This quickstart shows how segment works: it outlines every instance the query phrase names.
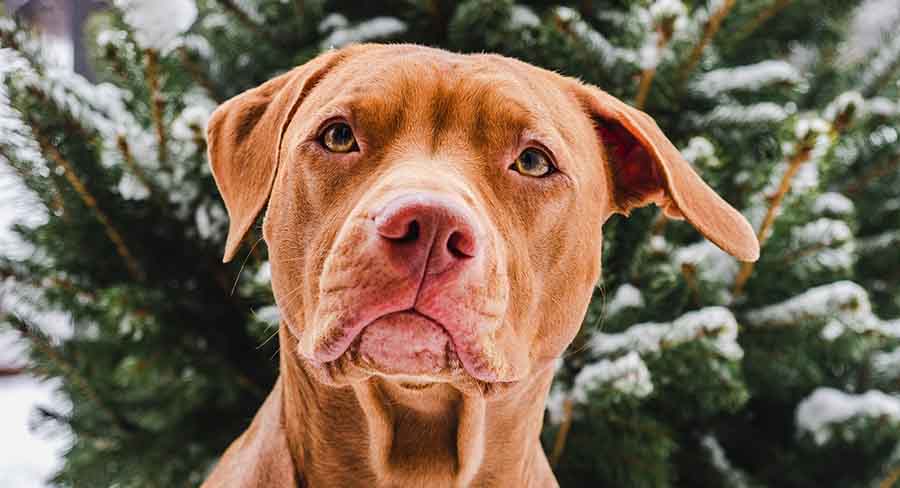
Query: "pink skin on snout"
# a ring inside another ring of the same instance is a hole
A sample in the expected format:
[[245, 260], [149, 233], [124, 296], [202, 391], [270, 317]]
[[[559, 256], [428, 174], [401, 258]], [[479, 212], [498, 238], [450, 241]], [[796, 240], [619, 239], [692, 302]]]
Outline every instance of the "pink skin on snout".
[[[389, 373], [416, 374], [436, 373], [447, 368], [457, 358], [469, 374], [484, 381], [493, 381], [497, 375], [483, 355], [481, 341], [482, 325], [466, 304], [454, 303], [460, 300], [459, 290], [471, 285], [484, 273], [477, 267], [484, 266], [482, 228], [469, 210], [454, 198], [423, 192], [410, 192], [395, 197], [367, 213], [369, 219], [351, 219], [352, 225], [343, 240], [357, 244], [351, 251], [338, 239], [335, 255], [348, 257], [332, 267], [338, 270], [353, 270], [357, 276], [343, 276], [361, 284], [339, 289], [338, 307], [346, 312], [329, 324], [313, 353], [315, 362], [324, 363], [338, 359], [358, 339], [358, 351], [366, 361]], [[373, 280], [382, 280], [386, 284], [380, 289], [367, 285]], [[326, 278], [331, 268], [326, 266]]]

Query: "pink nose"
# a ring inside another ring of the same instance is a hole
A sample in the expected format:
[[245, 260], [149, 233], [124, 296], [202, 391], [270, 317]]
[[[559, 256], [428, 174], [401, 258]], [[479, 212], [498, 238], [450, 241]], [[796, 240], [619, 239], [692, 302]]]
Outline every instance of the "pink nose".
[[461, 205], [448, 198], [424, 193], [417, 193], [400, 196], [390, 201], [377, 212], [374, 218], [376, 231], [386, 245], [383, 249], [390, 254], [392, 261], [401, 262], [412, 268], [411, 272], [421, 272], [420, 266], [425, 265], [425, 273], [433, 275], [442, 273], [455, 265], [461, 265], [475, 257], [479, 253], [476, 225], [470, 213]]

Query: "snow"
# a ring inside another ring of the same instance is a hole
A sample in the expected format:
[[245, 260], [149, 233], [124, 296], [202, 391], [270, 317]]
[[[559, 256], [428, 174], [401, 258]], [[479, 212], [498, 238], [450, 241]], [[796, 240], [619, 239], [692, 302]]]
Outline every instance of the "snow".
[[691, 86], [693, 91], [714, 97], [724, 93], [736, 90], [742, 90], [755, 91], [767, 86], [780, 83], [796, 84], [802, 82], [802, 76], [798, 70], [788, 62], [777, 60], [768, 60], [759, 63], [732, 68], [724, 68], [711, 71], [701, 75]]
[[137, 42], [143, 47], [157, 50], [164, 53], [169, 49], [177, 38], [188, 30], [196, 20], [198, 12], [194, 0], [114, 0], [114, 5], [123, 12], [124, 21], [133, 29], [133, 34]]
[[324, 18], [318, 25], [318, 32], [323, 33], [333, 30], [346, 28], [349, 24], [349, 22], [346, 17], [338, 13], [331, 13]]
[[883, 233], [868, 237], [859, 240], [859, 248], [861, 252], [867, 253], [872, 253], [887, 250], [899, 245], [900, 245], [900, 231], [892, 230]]
[[741, 125], [778, 124], [787, 119], [790, 114], [786, 108], [773, 102], [762, 102], [757, 104], [747, 105], [721, 104], [707, 114], [695, 118], [702, 125]]
[[894, 117], [900, 114], [900, 104], [886, 97], [875, 97], [868, 100], [868, 113], [884, 117]]
[[712, 347], [722, 356], [728, 359], [737, 360], [743, 357], [743, 351], [737, 341], [738, 325], [732, 313], [725, 307], [709, 307], [687, 313], [670, 323], [641, 323], [632, 326], [622, 333], [608, 334], [599, 332], [594, 334], [590, 341], [590, 347], [593, 353], [604, 356], [624, 351], [631, 351], [639, 353], [658, 353], [664, 348], [670, 348], [694, 340], [700, 340]]
[[715, 148], [711, 142], [707, 138], [700, 136], [695, 136], [690, 139], [687, 147], [681, 150], [681, 153], [684, 158], [695, 166], [702, 164], [708, 167], [717, 167], [721, 165], [720, 160], [716, 157]]
[[273, 305], [269, 305], [254, 311], [254, 317], [261, 322], [276, 327], [280, 324], [281, 314], [277, 306]]
[[613, 316], [627, 308], [639, 308], [644, 306], [644, 300], [640, 290], [632, 285], [626, 283], [620, 286], [617, 290], [611, 301], [605, 306], [605, 311], [608, 316]]
[[740, 265], [729, 255], [707, 240], [699, 242], [679, 248], [673, 253], [673, 260], [679, 269], [686, 264], [693, 266], [698, 270], [700, 280], [716, 283], [732, 283]]
[[570, 31], [594, 50], [597, 54], [596, 60], [602, 67], [611, 68], [620, 63], [624, 63], [634, 65], [638, 64], [638, 55], [634, 51], [613, 46], [602, 34], [591, 28], [589, 24], [582, 20], [580, 14], [572, 8], [560, 6], [554, 10], [555, 14], [559, 21], [567, 24]]
[[564, 415], [564, 402], [567, 397], [566, 393], [558, 383], [553, 385], [546, 401], [545, 406], [550, 422], [554, 424], [559, 424], [562, 422]]
[[32, 488], [51, 485], [46, 481], [62, 466], [62, 455], [72, 442], [68, 432], [58, 431], [49, 432], [45, 429], [34, 430], [32, 426], [36, 408], [41, 405], [56, 411], [66, 412], [68, 408], [67, 403], [56, 393], [58, 382], [40, 382], [30, 376], [18, 376], [0, 380], [0, 403], [2, 410], [0, 417], [0, 430], [3, 434], [0, 438], [0, 486], [7, 488]]
[[266, 286], [271, 284], [271, 266], [270, 261], [266, 260], [259, 267], [253, 278], [254, 283], [261, 285]]
[[810, 138], [817, 137], [828, 134], [831, 128], [831, 124], [824, 119], [813, 116], [799, 117], [794, 128], [795, 135], [796, 139], [802, 141]]
[[827, 320], [821, 336], [827, 340], [834, 340], [848, 330], [861, 334], [872, 333], [891, 338], [900, 338], [900, 320], [884, 321], [874, 315], [868, 294], [861, 286], [850, 281], [840, 281], [812, 288], [783, 302], [750, 311], [745, 315], [745, 322], [749, 325], [757, 327], [785, 327], [801, 325], [810, 321]]
[[751, 311], [746, 314], [746, 321], [749, 325], [761, 327], [778, 327], [789, 326], [813, 319], [834, 317], [848, 321], [862, 320], [867, 322], [872, 317], [871, 306], [867, 292], [859, 285], [850, 281], [839, 281], [833, 283], [812, 288], [794, 297], [782, 302]]
[[832, 123], [836, 121], [838, 117], [850, 110], [853, 110], [853, 117], [856, 118], [863, 116], [867, 106], [862, 94], [857, 91], [849, 91], [843, 93], [833, 100], [825, 109], [823, 115], [824, 119]]
[[811, 434], [817, 444], [825, 444], [832, 438], [834, 425], [841, 424], [858, 417], [880, 418], [895, 423], [900, 422], [900, 399], [888, 395], [880, 391], [872, 390], [860, 395], [846, 393], [832, 388], [820, 387], [798, 405], [796, 412], [796, 423], [799, 430]]
[[712, 466], [722, 474], [726, 481], [726, 486], [733, 488], [741, 488], [750, 486], [745, 473], [734, 467], [728, 459], [724, 449], [714, 435], [705, 435], [701, 441], [701, 445], [708, 451]]
[[213, 201], [198, 205], [195, 211], [194, 220], [198, 233], [203, 239], [211, 239], [218, 240], [225, 236], [225, 232], [228, 227], [228, 220], [227, 213], [223, 206], [217, 201]]
[[853, 233], [846, 222], [829, 218], [823, 217], [800, 226], [794, 227], [791, 231], [792, 237], [796, 244], [800, 246], [822, 245], [827, 246], [831, 246], [845, 242], [849, 240], [853, 237]]
[[868, 69], [862, 74], [860, 86], [860, 90], [864, 92], [869, 92], [889, 74], [900, 58], [900, 35], [893, 34], [893, 39], [880, 45], [874, 59], [868, 63]]
[[657, 23], [682, 17], [688, 12], [684, 4], [679, 0], [656, 0], [649, 8], [650, 15]]
[[406, 24], [400, 20], [394, 17], [383, 17], [376, 17], [358, 24], [354, 27], [340, 27], [333, 31], [320, 43], [320, 47], [324, 50], [342, 47], [350, 44], [388, 37], [405, 32], [407, 28]]
[[510, 13], [509, 26], [513, 28], [534, 27], [538, 27], [540, 24], [540, 19], [530, 7], [516, 4], [511, 7]]
[[198, 131], [201, 138], [205, 136], [205, 131], [207, 122], [211, 114], [215, 108], [215, 104], [207, 99], [201, 102], [186, 106], [172, 124], [172, 135], [177, 138], [190, 141], [196, 137]]
[[145, 200], [150, 194], [150, 190], [135, 176], [130, 173], [124, 173], [117, 186], [117, 188], [122, 197], [129, 200]]
[[638, 64], [642, 70], [654, 69], [659, 64], [662, 54], [658, 46], [659, 44], [659, 34], [654, 32], [646, 38], [638, 53]]
[[817, 197], [813, 203], [811, 208], [814, 213], [819, 215], [828, 214], [834, 216], [847, 216], [852, 215], [855, 209], [854, 203], [848, 198], [842, 194], [835, 192], [826, 192]]
[[896, 347], [893, 351], [887, 352], [879, 352], [872, 355], [871, 361], [873, 369], [877, 374], [886, 376], [890, 378], [896, 378], [900, 373], [900, 347]]
[[587, 403], [591, 391], [604, 387], [610, 387], [624, 394], [640, 398], [645, 397], [653, 392], [653, 385], [646, 365], [637, 352], [632, 351], [621, 357], [613, 360], [603, 359], [596, 363], [587, 365], [576, 375], [571, 393], [574, 401], [581, 403]]

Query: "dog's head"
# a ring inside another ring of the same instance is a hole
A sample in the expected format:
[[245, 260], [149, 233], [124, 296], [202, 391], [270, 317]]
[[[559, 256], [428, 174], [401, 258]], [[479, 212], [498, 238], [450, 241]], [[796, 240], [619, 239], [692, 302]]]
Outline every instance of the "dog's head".
[[294, 344], [285, 344], [323, 381], [340, 385], [376, 374], [404, 381], [489, 385], [514, 382], [553, 363], [575, 336], [600, 274], [601, 227], [608, 217], [652, 202], [664, 208], [667, 215], [686, 219], [710, 240], [741, 260], [755, 260], [759, 248], [750, 224], [699, 178], [650, 117], [596, 88], [524, 63], [495, 55], [460, 55], [412, 45], [361, 45], [330, 52], [226, 102], [211, 117], [208, 132], [210, 165], [231, 219], [224, 260], [230, 260], [267, 201], [263, 230], [270, 254], [274, 294]]

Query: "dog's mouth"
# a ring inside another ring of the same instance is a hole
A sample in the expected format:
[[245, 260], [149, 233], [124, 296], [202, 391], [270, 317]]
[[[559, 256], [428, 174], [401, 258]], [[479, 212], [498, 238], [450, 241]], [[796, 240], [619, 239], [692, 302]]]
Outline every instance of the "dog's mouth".
[[387, 374], [425, 376], [441, 375], [458, 372], [462, 366], [451, 337], [445, 328], [437, 322], [414, 310], [409, 310], [389, 314], [377, 319], [363, 328], [357, 335], [343, 354], [348, 355], [361, 366]]
[[334, 327], [313, 353], [313, 363], [334, 372], [356, 370], [417, 382], [442, 382], [463, 380], [467, 377], [480, 382], [493, 383], [499, 381], [498, 368], [484, 352], [484, 347], [474, 335], [458, 331], [454, 334], [451, 328], [412, 308], [382, 315], [366, 323]]

